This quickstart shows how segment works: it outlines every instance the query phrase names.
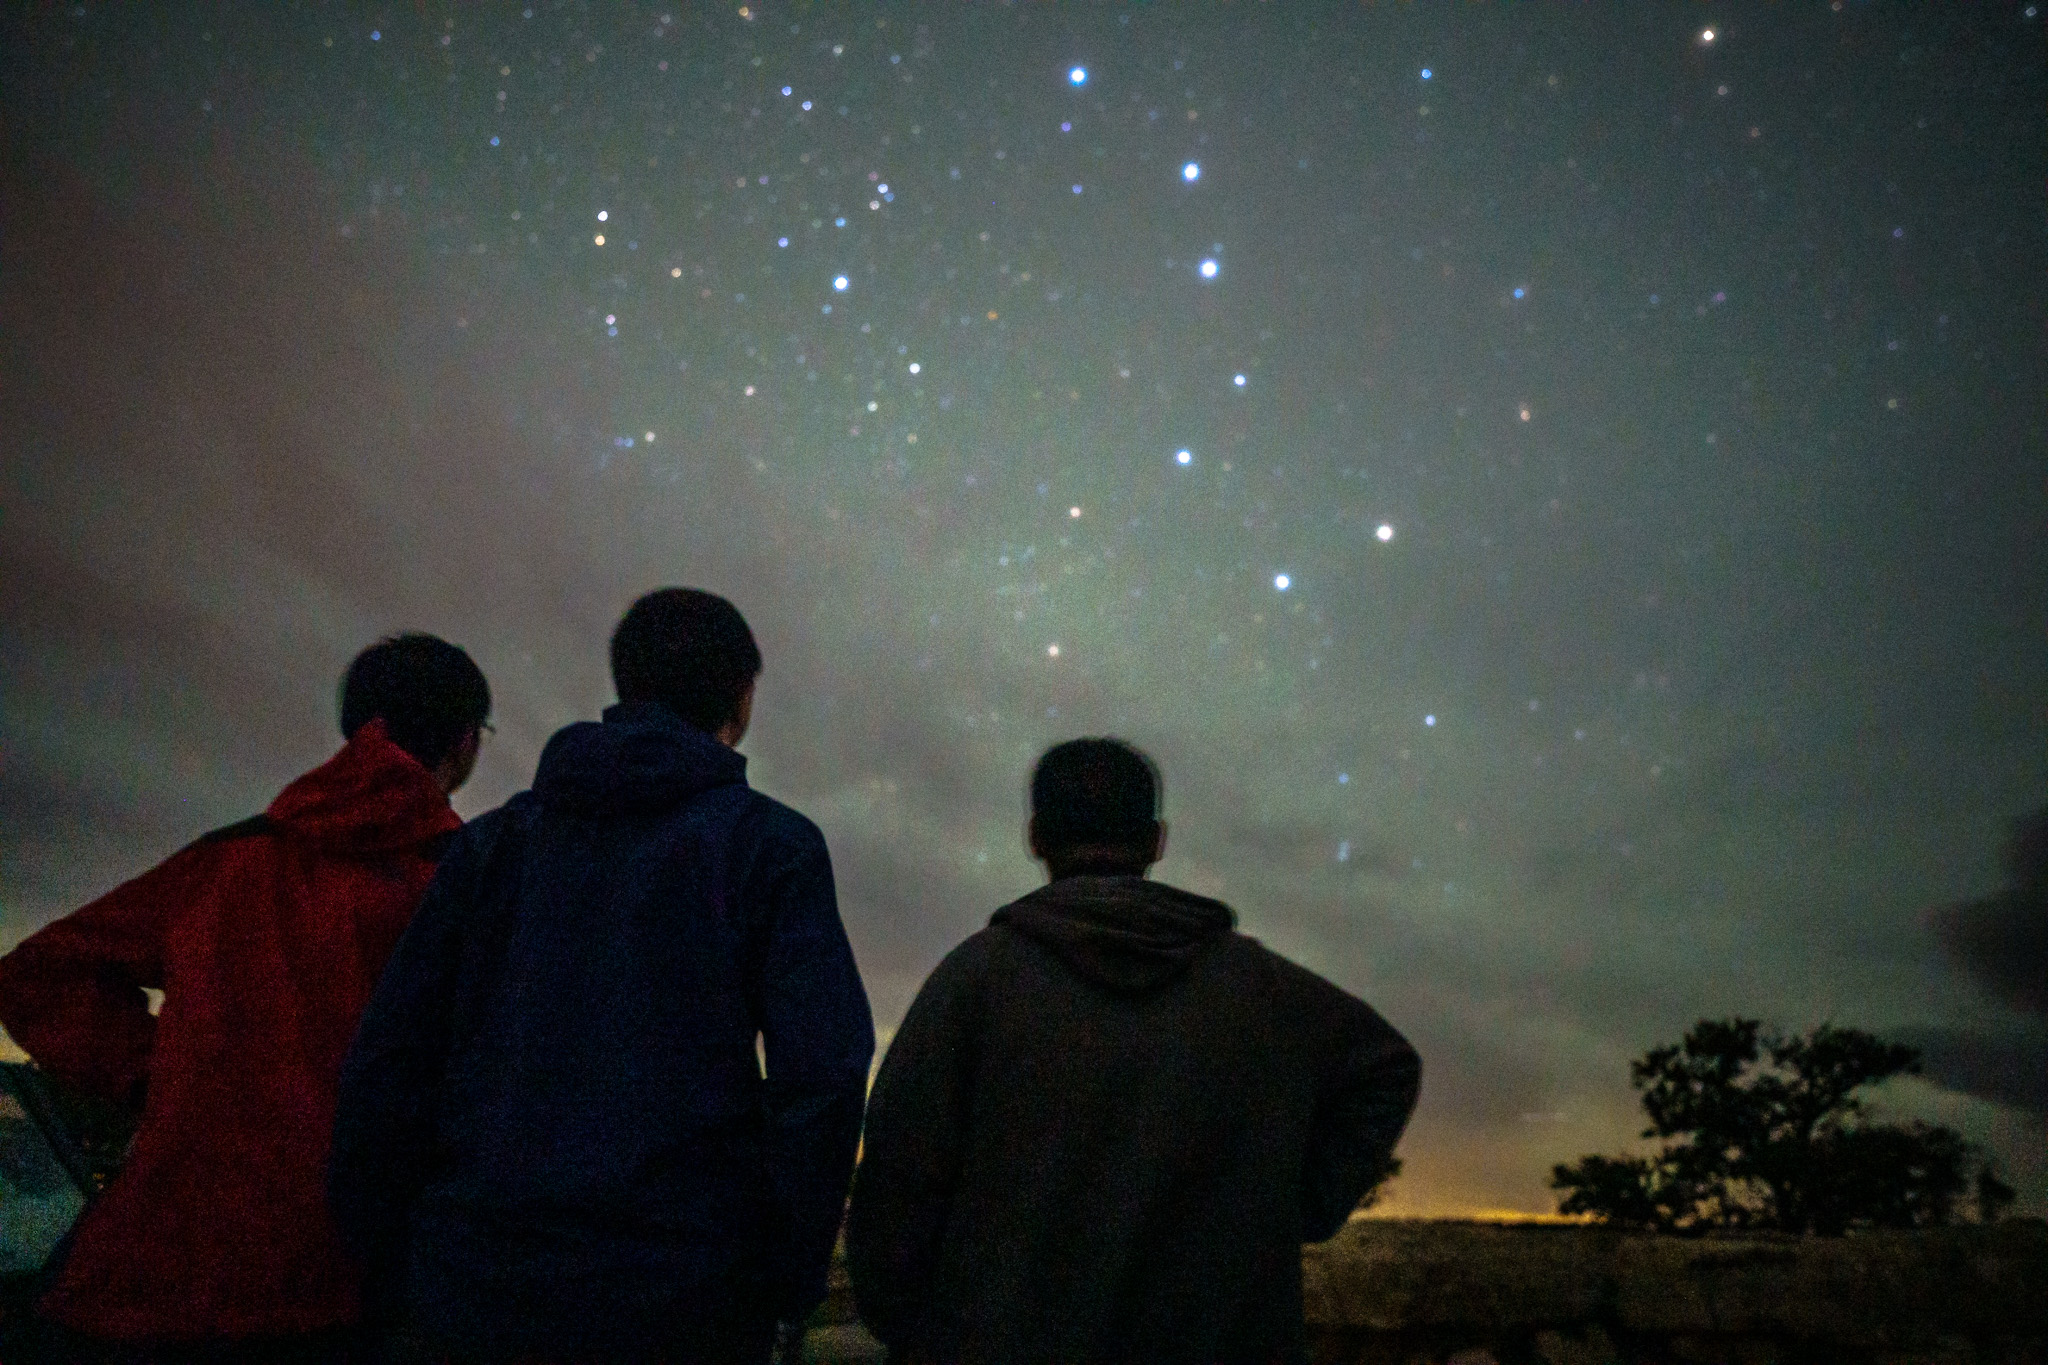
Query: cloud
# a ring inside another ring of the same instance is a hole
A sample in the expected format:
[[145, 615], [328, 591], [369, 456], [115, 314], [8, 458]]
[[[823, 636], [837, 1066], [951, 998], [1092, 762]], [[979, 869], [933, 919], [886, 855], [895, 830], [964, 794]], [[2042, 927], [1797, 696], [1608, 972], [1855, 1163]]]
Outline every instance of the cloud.
[[1931, 917], [1945, 949], [1985, 990], [2026, 1014], [2048, 1021], [2048, 807], [2019, 821], [2005, 852], [2009, 884], [1993, 896], [1940, 908]]
[[1920, 1049], [1925, 1077], [1941, 1088], [2048, 1117], [2048, 1031], [1991, 1032], [1930, 1027], [1890, 1031], [1892, 1039]]

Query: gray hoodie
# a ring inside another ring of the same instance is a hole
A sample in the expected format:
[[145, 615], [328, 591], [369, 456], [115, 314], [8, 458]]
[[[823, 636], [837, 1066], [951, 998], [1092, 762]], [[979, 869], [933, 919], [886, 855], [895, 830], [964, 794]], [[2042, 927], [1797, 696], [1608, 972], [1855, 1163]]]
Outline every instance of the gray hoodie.
[[1366, 1004], [1236, 932], [1228, 906], [1135, 876], [1062, 878], [1004, 908], [933, 971], [892, 1043], [871, 1095], [848, 1228], [849, 1264], [862, 1317], [895, 1352], [938, 1361], [1298, 1361], [1302, 1354], [1300, 1244], [1330, 1236], [1383, 1171], [1417, 1096], [1420, 1063], [1412, 1048]]

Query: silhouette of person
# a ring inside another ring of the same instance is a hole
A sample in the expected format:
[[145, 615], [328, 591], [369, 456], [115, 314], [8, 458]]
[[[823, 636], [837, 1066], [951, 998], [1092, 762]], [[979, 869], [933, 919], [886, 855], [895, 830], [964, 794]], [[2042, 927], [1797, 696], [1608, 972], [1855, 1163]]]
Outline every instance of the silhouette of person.
[[761, 656], [745, 620], [727, 600], [700, 591], [670, 587], [641, 597], [620, 621], [610, 647], [619, 704], [549, 740], [530, 791], [474, 821], [454, 845], [370, 1006], [344, 1070], [329, 1186], [336, 1213], [367, 1259], [379, 1307], [444, 1359], [504, 1361], [766, 1361], [778, 1323], [797, 1324], [824, 1298], [826, 1268], [843, 1210], [874, 1042], [870, 1011], [838, 913], [825, 841], [809, 819], [748, 787], [737, 745], [748, 727]]
[[1165, 847], [1157, 773], [1147, 756], [1117, 739], [1077, 739], [1047, 751], [1032, 776], [1029, 846], [1050, 872], [1048, 885], [1003, 908], [935, 968], [891, 1043], [873, 1088], [848, 1222], [849, 1269], [861, 1316], [898, 1359], [934, 1362], [1273, 1362], [1303, 1358], [1301, 1243], [1330, 1237], [1384, 1172], [1419, 1092], [1419, 1057], [1369, 1006], [1237, 932], [1228, 906], [1144, 878]]
[[[464, 650], [427, 634], [401, 634], [356, 657], [341, 683], [341, 752], [287, 786], [262, 815], [207, 835], [152, 870], [33, 935], [0, 961], [0, 1021], [46, 1073], [89, 1094], [140, 1107], [140, 1123], [121, 1169], [81, 1217], [39, 1311], [71, 1339], [51, 1349], [63, 1359], [313, 1361], [350, 1359], [360, 1309], [358, 1271], [326, 1209], [324, 1180], [338, 1075], [362, 1009], [430, 881], [438, 854], [461, 824], [447, 798], [471, 773], [491, 704], [488, 683]], [[163, 991], [161, 1012], [152, 1017], [145, 988]]]

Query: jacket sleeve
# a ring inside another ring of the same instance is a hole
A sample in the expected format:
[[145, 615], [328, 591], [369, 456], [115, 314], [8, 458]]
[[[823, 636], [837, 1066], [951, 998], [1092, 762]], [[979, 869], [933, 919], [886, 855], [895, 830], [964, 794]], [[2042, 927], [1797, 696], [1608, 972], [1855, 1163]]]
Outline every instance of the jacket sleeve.
[[890, 1044], [870, 1095], [861, 1162], [854, 1185], [847, 1231], [848, 1268], [862, 1319], [875, 1335], [899, 1354], [914, 1348], [959, 1180], [971, 1123], [972, 1086], [979, 1036], [972, 940], [945, 959], [926, 981]]
[[188, 900], [207, 854], [198, 844], [31, 936], [0, 960], [0, 1020], [17, 1044], [58, 1082], [111, 1102], [137, 1103], [145, 1084], [156, 1025], [144, 990], [164, 985], [164, 939], [178, 908]]
[[1381, 1180], [1420, 1093], [1420, 1057], [1404, 1037], [1368, 1006], [1318, 978], [1314, 983], [1333, 998], [1326, 1007], [1327, 1033], [1334, 1045], [1320, 1088], [1303, 1168], [1302, 1240], [1319, 1242], [1334, 1235], [1374, 1184]]
[[327, 1179], [329, 1207], [343, 1236], [369, 1269], [372, 1291], [402, 1242], [408, 1210], [426, 1177], [434, 1142], [434, 1099], [446, 1060], [454, 983], [460, 960], [461, 940], [490, 843], [502, 816], [495, 812], [468, 825], [451, 842], [419, 906], [393, 952], [365, 1011], [341, 1071]]
[[772, 1307], [782, 1321], [801, 1321], [825, 1298], [827, 1268], [844, 1212], [847, 1188], [859, 1140], [868, 1073], [875, 1047], [871, 1012], [838, 911], [829, 857], [822, 835], [806, 821], [799, 836], [765, 865], [749, 892], [765, 915], [765, 939], [752, 992], [765, 1055], [763, 1094], [765, 1151], [774, 1212], [773, 1233], [776, 1272]]

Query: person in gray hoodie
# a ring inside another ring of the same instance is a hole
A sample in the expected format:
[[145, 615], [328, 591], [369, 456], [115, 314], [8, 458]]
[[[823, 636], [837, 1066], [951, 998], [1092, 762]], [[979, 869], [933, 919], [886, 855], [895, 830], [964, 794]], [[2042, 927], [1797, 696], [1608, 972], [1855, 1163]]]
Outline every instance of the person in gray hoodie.
[[1272, 1362], [1304, 1359], [1300, 1246], [1332, 1236], [1385, 1172], [1418, 1095], [1421, 1062], [1413, 1048], [1367, 1004], [1237, 932], [1227, 905], [1144, 878], [1165, 847], [1157, 770], [1143, 753], [1116, 739], [1076, 739], [1048, 751], [1032, 776], [1031, 852], [1048, 866], [1049, 885], [1005, 907], [934, 969], [893, 1039], [871, 1093], [847, 1228], [848, 1263], [860, 1315], [900, 1362]]

